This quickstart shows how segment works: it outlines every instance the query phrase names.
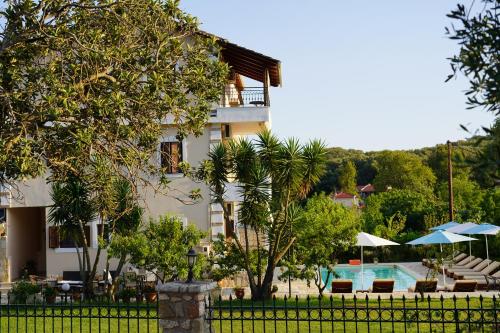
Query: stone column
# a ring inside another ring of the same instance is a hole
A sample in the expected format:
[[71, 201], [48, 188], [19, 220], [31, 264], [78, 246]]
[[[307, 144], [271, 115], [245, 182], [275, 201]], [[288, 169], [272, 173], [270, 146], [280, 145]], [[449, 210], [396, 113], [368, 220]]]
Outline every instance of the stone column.
[[162, 333], [212, 333], [205, 318], [205, 300], [211, 292], [215, 290], [218, 285], [214, 282], [196, 281], [192, 283], [176, 282], [170, 282], [158, 285], [157, 289], [159, 293], [159, 324]]

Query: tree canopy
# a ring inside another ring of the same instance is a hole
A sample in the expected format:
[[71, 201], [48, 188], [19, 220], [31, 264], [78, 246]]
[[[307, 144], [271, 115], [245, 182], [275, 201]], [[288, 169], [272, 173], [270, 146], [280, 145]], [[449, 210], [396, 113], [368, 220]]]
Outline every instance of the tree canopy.
[[5, 23], [0, 32], [0, 182], [4, 182], [43, 175], [48, 168], [52, 178], [63, 178], [70, 174], [92, 182], [102, 169], [110, 169], [116, 174], [134, 181], [146, 179], [145, 174], [162, 173], [151, 157], [156, 150], [162, 123], [168, 118], [173, 120], [181, 137], [189, 133], [200, 134], [207, 120], [211, 104], [218, 100], [227, 76], [227, 66], [220, 62], [215, 40], [198, 34], [198, 21], [178, 8], [179, 1], [173, 0], [96, 1], [92, 0], [58, 1], [36, 1], [20, 0], [9, 2], [2, 14]]
[[446, 79], [449, 80], [461, 72], [469, 79], [469, 87], [466, 92], [467, 102], [471, 108], [482, 107], [498, 116], [500, 115], [500, 42], [500, 18], [498, 14], [499, 4], [497, 0], [484, 0], [468, 5], [460, 4], [446, 16], [453, 20], [452, 28], [445, 28], [450, 39], [457, 41], [460, 46], [458, 54], [451, 57], [450, 62], [453, 73]]
[[339, 169], [339, 179], [340, 191], [348, 193], [355, 194], [357, 190], [356, 186], [357, 184], [357, 173], [355, 165], [352, 161], [348, 160], [343, 163]]
[[415, 191], [421, 193], [432, 193], [433, 188], [435, 181], [435, 177], [431, 169], [422, 163], [422, 160], [415, 155], [407, 152], [399, 151], [384, 151], [379, 154], [376, 159], [375, 166], [377, 173], [374, 179], [374, 185], [377, 191], [384, 191], [388, 189], [406, 189]]

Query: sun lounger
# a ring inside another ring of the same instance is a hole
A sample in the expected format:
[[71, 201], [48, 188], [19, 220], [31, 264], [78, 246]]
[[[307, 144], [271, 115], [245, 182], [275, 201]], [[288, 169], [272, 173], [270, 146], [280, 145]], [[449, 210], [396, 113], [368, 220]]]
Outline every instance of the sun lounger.
[[[452, 259], [453, 263], [457, 263], [461, 261], [466, 258], [470, 258], [464, 253], [460, 253]], [[432, 264], [436, 262], [436, 259], [428, 259], [424, 258], [423, 260], [422, 258], [422, 265], [423, 265], [427, 267], [431, 267]], [[475, 258], [471, 256], [473, 260]]]
[[352, 287], [352, 285], [353, 287], [352, 280], [345, 279], [347, 280], [341, 279], [335, 279], [332, 281], [332, 285], [331, 292], [334, 293], [352, 293]]
[[409, 292], [436, 292], [438, 280], [436, 279], [427, 280], [423, 279], [419, 279], [421, 280], [417, 280], [415, 286], [408, 289]]
[[[446, 273], [448, 276], [448, 271], [458, 270], [462, 268], [462, 269], [465, 268], [472, 269], [483, 261], [483, 259], [479, 258], [475, 258], [475, 259], [463, 265], [458, 264], [456, 265], [452, 265], [451, 267], [447, 265], [443, 265]], [[442, 269], [442, 267], [439, 268]]]
[[373, 282], [372, 288], [370, 288], [370, 292], [379, 293], [392, 293], [394, 288], [394, 280], [392, 279], [375, 279]]
[[[451, 260], [455, 263], [457, 263], [461, 261], [466, 258], [468, 258], [466, 254], [464, 253], [460, 253]], [[422, 264], [427, 267], [429, 267], [437, 260], [435, 259], [429, 259], [426, 258], [422, 259]]]
[[479, 276], [471, 278], [467, 280], [473, 280], [477, 281], [477, 289], [482, 290], [489, 290], [494, 289], [492, 290], [499, 289], [500, 287], [500, 271], [490, 275], [485, 275], [481, 277]]
[[457, 280], [453, 286], [449, 286], [445, 289], [448, 291], [455, 292], [474, 292], [476, 288], [477, 284], [477, 280]]
[[487, 259], [481, 262], [473, 267], [474, 268], [465, 268], [467, 267], [461, 268], [448, 269], [447, 274], [449, 277], [453, 277], [455, 273], [465, 273], [470, 272], [468, 273], [480, 272], [485, 268], [487, 267], [490, 262], [491, 264], [491, 260]]
[[478, 276], [480, 277], [491, 274], [500, 268], [500, 263], [495, 261], [491, 263], [484, 268], [479, 272], [471, 271], [456, 271], [453, 277], [458, 280], [469, 279], [469, 276], [473, 278]]

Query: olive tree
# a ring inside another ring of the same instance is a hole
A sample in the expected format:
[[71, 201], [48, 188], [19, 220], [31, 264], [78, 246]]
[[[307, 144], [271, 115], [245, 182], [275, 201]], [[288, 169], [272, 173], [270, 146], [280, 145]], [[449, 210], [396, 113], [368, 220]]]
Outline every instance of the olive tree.
[[190, 133], [200, 134], [206, 123], [211, 104], [219, 99], [228, 71], [227, 66], [219, 61], [217, 44], [214, 39], [199, 34], [197, 19], [179, 9], [179, 0], [14, 0], [6, 2], [6, 8], [0, 14], [3, 25], [0, 29], [0, 183], [44, 175], [48, 170], [52, 180], [76, 176], [92, 186], [104, 170], [112, 170], [114, 174], [136, 183], [138, 179], [146, 181], [151, 174], [164, 174], [152, 158], [156, 150], [163, 122], [168, 118], [175, 124], [180, 138]]

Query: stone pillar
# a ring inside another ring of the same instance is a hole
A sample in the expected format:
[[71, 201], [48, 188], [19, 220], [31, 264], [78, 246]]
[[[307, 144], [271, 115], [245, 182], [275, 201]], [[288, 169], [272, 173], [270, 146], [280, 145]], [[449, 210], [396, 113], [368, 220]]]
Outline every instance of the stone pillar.
[[212, 333], [205, 318], [205, 300], [211, 292], [215, 290], [218, 285], [214, 282], [196, 281], [192, 283], [176, 282], [170, 282], [158, 285], [157, 289], [159, 293], [159, 324], [162, 333]]

